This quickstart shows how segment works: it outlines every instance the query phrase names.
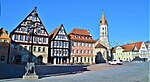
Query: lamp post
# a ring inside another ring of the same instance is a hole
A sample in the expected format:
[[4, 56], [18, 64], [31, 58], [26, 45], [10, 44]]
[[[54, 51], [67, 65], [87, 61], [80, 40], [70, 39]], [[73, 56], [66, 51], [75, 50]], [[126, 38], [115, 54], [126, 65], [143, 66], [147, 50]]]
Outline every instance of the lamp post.
[[34, 12], [32, 14], [32, 19], [31, 23], [28, 23], [26, 29], [27, 27], [27, 31], [29, 35], [29, 37], [30, 35], [32, 39], [31, 42], [31, 50], [29, 55], [29, 59], [26, 66], [25, 65], [26, 72], [24, 76], [23, 74], [23, 79], [38, 79], [38, 75], [36, 75], [35, 70], [35, 64], [33, 60], [32, 62], [33, 52], [33, 36], [40, 31], [40, 26], [39, 28], [40, 25], [35, 22], [37, 22], [37, 18], [36, 15], [37, 17], [36, 8], [35, 6]]

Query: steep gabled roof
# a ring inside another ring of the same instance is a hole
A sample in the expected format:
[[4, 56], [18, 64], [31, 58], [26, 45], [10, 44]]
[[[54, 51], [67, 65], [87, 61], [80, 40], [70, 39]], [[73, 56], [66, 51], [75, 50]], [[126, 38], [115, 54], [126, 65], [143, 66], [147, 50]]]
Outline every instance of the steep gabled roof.
[[10, 34], [10, 37], [12, 33], [13, 35], [17, 29], [20, 28], [22, 23], [26, 21], [33, 21], [31, 20], [26, 19], [30, 17], [28, 16], [32, 16], [32, 13], [36, 12], [35, 17], [36, 16], [38, 19], [39, 17], [40, 23], [43, 27], [43, 28], [47, 35], [48, 35], [48, 33], [45, 28], [45, 27], [42, 22], [39, 16], [38, 15], [37, 11], [36, 11], [37, 7], [36, 7], [31, 11], [32, 12], [28, 14], [30, 15], [26, 16], [26, 18], [14, 29], [13, 30]]
[[4, 28], [1, 28], [0, 31], [0, 33], [4, 33], [8, 34], [8, 30], [7, 32]]
[[[0, 35], [0, 38], [9, 38], [8, 32], [3, 28], [0, 29], [0, 33], [1, 37]], [[3, 35], [1, 35], [2, 34], [3, 32]]]
[[[61, 29], [62, 28], [64, 27], [62, 23], [60, 26], [59, 26], [53, 31], [49, 34], [49, 36], [51, 40], [55, 38], [56, 37], [58, 33]], [[68, 38], [68, 36], [65, 30], [66, 29], [63, 29], [65, 34], [66, 35], [68, 40], [70, 40], [70, 38]]]
[[58, 32], [61, 27], [61, 25], [56, 28], [54, 28], [56, 29], [49, 34], [49, 35], [51, 39], [54, 39]]

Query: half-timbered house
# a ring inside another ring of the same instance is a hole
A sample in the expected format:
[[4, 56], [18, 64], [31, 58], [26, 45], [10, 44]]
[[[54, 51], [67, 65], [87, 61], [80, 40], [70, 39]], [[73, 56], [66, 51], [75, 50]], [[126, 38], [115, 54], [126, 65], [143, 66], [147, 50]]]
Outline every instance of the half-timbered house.
[[[21, 23], [14, 29], [13, 30], [10, 34], [11, 43], [10, 46], [10, 62], [17, 63], [21, 63], [29, 61], [29, 57], [31, 53], [31, 44], [33, 45], [32, 50], [33, 54], [32, 57], [32, 61], [37, 62], [43, 63], [47, 63], [48, 53], [48, 33], [45, 28], [40, 18], [39, 17], [35, 6], [35, 8]], [[32, 35], [30, 35], [29, 34], [28, 29], [29, 31], [34, 30]], [[29, 30], [28, 27], [33, 28], [37, 28], [38, 26], [38, 29], [33, 29]], [[33, 15], [32, 17], [33, 13], [37, 13], [34, 16]], [[33, 39], [33, 43], [32, 44], [32, 39]], [[33, 38], [32, 37], [30, 36], [33, 36]], [[29, 25], [30, 24], [32, 25]]]
[[50, 33], [49, 38], [49, 52], [48, 59], [49, 63], [54, 64], [64, 64], [69, 63], [70, 59], [70, 48], [71, 50], [70, 45], [70, 41], [69, 37], [68, 37], [64, 27], [62, 23], [61, 25], [57, 27], [54, 31]]

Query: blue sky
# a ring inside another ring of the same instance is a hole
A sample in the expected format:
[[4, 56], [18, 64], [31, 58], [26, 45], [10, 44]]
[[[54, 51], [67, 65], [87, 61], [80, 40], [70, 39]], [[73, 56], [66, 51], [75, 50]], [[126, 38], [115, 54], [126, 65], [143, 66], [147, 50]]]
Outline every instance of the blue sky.
[[[93, 37], [93, 39], [98, 39], [100, 35], [99, 32], [99, 22], [101, 18], [102, 10], [104, 10], [105, 16], [108, 23], [109, 37], [110, 42], [116, 41], [122, 44], [127, 41], [129, 40], [140, 41], [146, 41], [150, 39], [149, 32], [149, 26], [150, 28], [149, 21], [149, 0], [44, 0], [46, 1], [40, 0], [1, 0], [1, 6], [0, 27], [4, 28], [10, 32], [33, 10], [36, 5], [37, 7], [37, 11], [42, 21], [48, 32], [49, 33], [55, 29], [55, 28], [61, 24], [64, 24], [64, 26], [68, 34], [73, 28], [80, 28], [89, 30]], [[115, 42], [110, 44], [115, 45]]]

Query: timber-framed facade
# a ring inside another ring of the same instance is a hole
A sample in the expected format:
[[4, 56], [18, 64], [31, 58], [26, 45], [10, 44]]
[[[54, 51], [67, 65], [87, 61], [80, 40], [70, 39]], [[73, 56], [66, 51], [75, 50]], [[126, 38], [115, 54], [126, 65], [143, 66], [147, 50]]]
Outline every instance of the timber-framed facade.
[[49, 49], [48, 62], [52, 64], [68, 64], [70, 61], [70, 48], [71, 50], [70, 44], [70, 40], [67, 34], [63, 25], [62, 23], [61, 25], [57, 27], [54, 31], [50, 33], [49, 38]]
[[[10, 37], [11, 41], [9, 54], [10, 54], [9, 62], [14, 63], [20, 63], [27, 62], [29, 59], [29, 55], [31, 54], [31, 50], [32, 38], [33, 40], [33, 54], [32, 61], [42, 63], [47, 63], [48, 53], [48, 33], [45, 28], [40, 18], [39, 17], [37, 12], [36, 11], [36, 7], [19, 25], [14, 29], [13, 30], [10, 34]], [[29, 26], [31, 27], [35, 27], [39, 26], [40, 30], [39, 29], [38, 33], [34, 33], [33, 38], [30, 36], [28, 32], [28, 28], [27, 27], [29, 22], [31, 25], [33, 19], [32, 15], [35, 11], [36, 13], [36, 16], [35, 14], [36, 20], [35, 18], [34, 26]]]

